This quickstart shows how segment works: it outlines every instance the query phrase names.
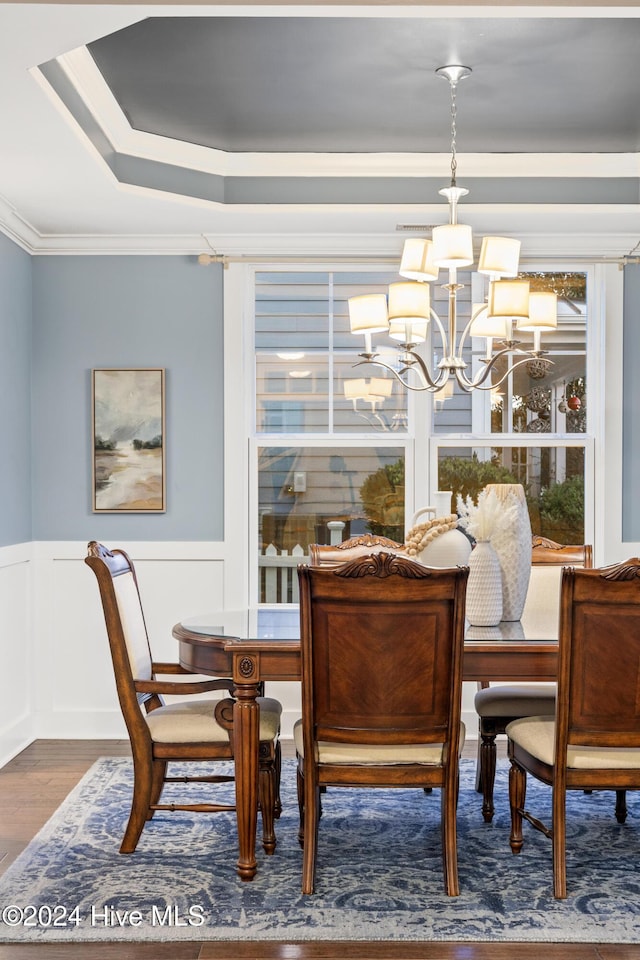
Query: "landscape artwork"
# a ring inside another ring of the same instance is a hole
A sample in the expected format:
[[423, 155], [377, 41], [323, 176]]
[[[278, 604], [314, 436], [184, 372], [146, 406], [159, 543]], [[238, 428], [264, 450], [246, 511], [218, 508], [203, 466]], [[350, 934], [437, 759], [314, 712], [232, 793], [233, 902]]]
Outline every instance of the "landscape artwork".
[[165, 512], [165, 437], [164, 412], [165, 408], [164, 369], [93, 369], [93, 512]]

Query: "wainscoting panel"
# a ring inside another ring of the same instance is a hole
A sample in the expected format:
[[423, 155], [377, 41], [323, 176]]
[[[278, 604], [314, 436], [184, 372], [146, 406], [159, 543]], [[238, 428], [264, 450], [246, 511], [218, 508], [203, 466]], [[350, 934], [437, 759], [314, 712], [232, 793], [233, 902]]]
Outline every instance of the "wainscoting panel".
[[[79, 739], [122, 738], [126, 735], [116, 695], [102, 610], [94, 576], [84, 563], [86, 542], [64, 541], [21, 545], [0, 550], [0, 766], [34, 739]], [[154, 657], [159, 660], [175, 660], [178, 652], [170, 630], [179, 619], [224, 609], [226, 555], [223, 543], [145, 542], [120, 544], [135, 560]], [[283, 703], [282, 737], [291, 738], [294, 721], [301, 715], [299, 683], [272, 683], [266, 691]], [[469, 738], [477, 737], [477, 720], [473, 706], [474, 684], [464, 684], [463, 713]]]
[[[47, 738], [94, 738], [127, 736], [118, 705], [101, 603], [94, 574], [85, 564], [86, 543], [39, 543], [37, 547], [37, 605], [35, 647], [38, 666], [36, 736]], [[154, 659], [174, 662], [177, 658], [176, 644], [171, 635], [172, 626], [185, 616], [201, 614], [222, 607], [224, 559], [221, 544], [153, 543], [118, 544], [128, 551], [135, 562]]]
[[32, 703], [33, 699], [32, 680], [32, 655], [30, 621], [31, 601], [31, 543], [0, 548], [0, 767], [31, 742], [33, 738]]

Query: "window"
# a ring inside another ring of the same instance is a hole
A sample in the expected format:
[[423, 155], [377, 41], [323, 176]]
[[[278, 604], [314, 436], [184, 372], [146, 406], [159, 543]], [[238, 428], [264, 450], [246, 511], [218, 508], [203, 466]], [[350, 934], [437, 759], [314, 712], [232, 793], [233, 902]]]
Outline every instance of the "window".
[[[251, 590], [255, 603], [297, 602], [296, 566], [312, 542], [330, 543], [370, 530], [403, 542], [413, 514], [429, 503], [430, 494], [442, 489], [473, 496], [488, 482], [516, 482], [524, 485], [534, 531], [560, 542], [592, 542], [593, 520], [585, 504], [593, 501], [593, 440], [588, 431], [587, 382], [588, 270], [530, 270], [532, 289], [553, 289], [559, 294], [558, 327], [542, 339], [547, 364], [523, 356], [513, 376], [500, 381], [507, 367], [501, 360], [492, 375], [493, 388], [466, 393], [450, 382], [441, 395], [411, 393], [401, 388], [391, 372], [369, 365], [357, 366], [363, 341], [350, 333], [347, 299], [361, 293], [382, 292], [398, 278], [395, 270], [340, 268], [328, 270], [291, 267], [256, 270], [252, 292], [254, 315], [255, 397], [251, 464], [253, 535], [259, 557], [257, 578]], [[472, 305], [485, 299], [485, 277], [460, 271], [457, 279], [464, 285], [458, 296], [458, 332], [462, 332], [472, 314]], [[481, 369], [485, 341], [468, 338], [464, 357], [471, 370]], [[447, 314], [447, 290], [432, 284], [432, 304], [443, 321]], [[374, 347], [393, 366], [397, 354], [382, 335], [374, 338]], [[441, 346], [436, 340], [423, 348], [437, 356]], [[531, 334], [523, 334], [521, 349], [531, 349]]]

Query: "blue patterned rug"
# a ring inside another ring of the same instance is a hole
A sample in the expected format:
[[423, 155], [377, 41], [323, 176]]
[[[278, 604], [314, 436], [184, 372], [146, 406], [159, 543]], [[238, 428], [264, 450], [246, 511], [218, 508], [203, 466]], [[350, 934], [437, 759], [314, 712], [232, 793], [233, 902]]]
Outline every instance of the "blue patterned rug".
[[[119, 856], [118, 849], [129, 808], [132, 772], [129, 759], [100, 759], [0, 881], [0, 941], [327, 940], [455, 941], [640, 942], [640, 838], [635, 795], [631, 795], [630, 814], [624, 827], [615, 822], [613, 794], [572, 795], [568, 821], [568, 900], [556, 902], [551, 893], [551, 841], [527, 828], [524, 852], [517, 858], [510, 853], [506, 766], [499, 769], [496, 787], [496, 816], [491, 826], [482, 822], [480, 796], [473, 790], [474, 762], [463, 760], [458, 818], [460, 897], [450, 899], [443, 894], [439, 825], [440, 791], [427, 795], [420, 790], [331, 790], [324, 796], [315, 896], [301, 895], [301, 851], [297, 841], [298, 820], [293, 760], [285, 762], [283, 773], [283, 816], [277, 823], [278, 845], [275, 856], [267, 858], [259, 847], [259, 872], [253, 883], [242, 883], [235, 874], [236, 847], [233, 815], [158, 814], [145, 830], [135, 855]], [[550, 790], [530, 783], [528, 808], [542, 813], [549, 810]]]

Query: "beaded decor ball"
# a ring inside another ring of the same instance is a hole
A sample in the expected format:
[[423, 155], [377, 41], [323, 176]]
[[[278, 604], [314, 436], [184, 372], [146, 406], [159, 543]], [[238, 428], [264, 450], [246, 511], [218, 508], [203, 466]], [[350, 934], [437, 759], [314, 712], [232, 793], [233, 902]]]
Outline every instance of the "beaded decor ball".
[[423, 549], [436, 538], [451, 530], [456, 529], [458, 522], [458, 518], [456, 514], [450, 514], [443, 517], [433, 519], [416, 525], [408, 533], [405, 545], [406, 551], [409, 556], [414, 557], [420, 555]]

